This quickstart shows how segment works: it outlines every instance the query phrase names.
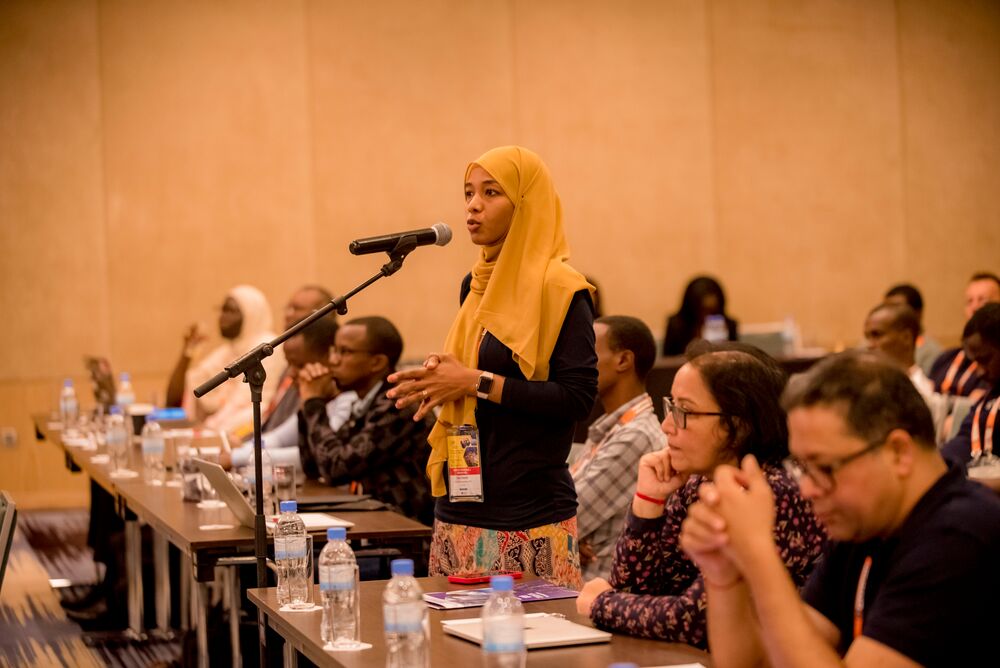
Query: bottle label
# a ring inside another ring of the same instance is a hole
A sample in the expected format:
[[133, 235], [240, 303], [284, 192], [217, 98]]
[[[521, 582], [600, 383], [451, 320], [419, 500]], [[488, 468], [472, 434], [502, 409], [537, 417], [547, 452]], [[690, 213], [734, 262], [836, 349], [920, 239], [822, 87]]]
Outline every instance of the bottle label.
[[518, 652], [524, 650], [524, 637], [523, 618], [515, 617], [507, 617], [499, 619], [491, 620], [483, 619], [484, 633], [483, 652]]
[[355, 576], [357, 566], [350, 564], [336, 564], [336, 565], [319, 566], [320, 585], [321, 591], [343, 591], [354, 590], [356, 581]]
[[275, 559], [300, 559], [306, 557], [306, 541], [305, 537], [300, 536], [298, 537], [275, 537]]
[[421, 632], [423, 628], [423, 622], [426, 611], [426, 607], [422, 600], [404, 603], [384, 605], [384, 614], [385, 632], [390, 633], [408, 633]]
[[164, 443], [163, 439], [145, 438], [142, 441], [142, 453], [145, 455], [161, 455], [164, 451]]

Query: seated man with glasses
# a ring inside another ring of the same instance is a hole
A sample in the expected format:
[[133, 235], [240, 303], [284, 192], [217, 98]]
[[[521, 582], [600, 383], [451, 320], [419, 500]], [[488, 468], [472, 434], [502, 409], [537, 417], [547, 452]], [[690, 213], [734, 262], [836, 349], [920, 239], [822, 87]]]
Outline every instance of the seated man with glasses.
[[786, 378], [784, 371], [762, 351], [740, 343], [702, 344], [689, 354], [689, 361], [678, 370], [664, 406], [666, 417], [661, 426], [668, 439], [668, 447], [645, 455], [639, 461], [636, 489], [616, 549], [609, 579], [596, 578], [586, 583], [576, 602], [580, 614], [589, 614], [595, 625], [616, 632], [706, 647], [705, 583], [696, 565], [681, 552], [678, 542], [681, 524], [698, 495], [698, 489], [721, 463], [735, 464], [750, 453], [764, 462], [767, 480], [777, 499], [776, 554], [799, 582], [804, 582], [825, 545], [825, 535], [792, 479], [780, 464], [787, 453], [787, 424], [779, 402]]
[[[430, 450], [426, 440], [433, 422], [433, 416], [417, 421], [413, 419], [417, 407], [397, 408], [394, 401], [385, 397], [385, 378], [394, 371], [402, 351], [403, 341], [394, 325], [383, 317], [364, 317], [349, 321], [336, 331], [335, 344], [330, 350], [329, 367], [310, 363], [300, 373], [299, 391], [303, 402], [299, 415], [304, 438], [299, 441], [302, 464], [307, 475], [324, 478], [331, 486], [359, 482], [364, 492], [381, 501], [396, 507], [408, 516], [429, 525], [433, 522], [433, 508], [429, 482], [423, 468]], [[357, 397], [347, 421], [336, 429], [331, 426], [326, 407], [331, 378], [341, 393], [354, 392]]]
[[755, 460], [746, 457], [740, 468], [725, 465], [716, 470], [713, 482], [701, 486], [700, 501], [691, 508], [682, 530], [681, 546], [700, 568], [707, 586], [709, 644], [715, 666], [906, 666], [980, 665], [995, 653], [996, 601], [1000, 588], [1000, 501], [986, 489], [967, 480], [961, 467], [948, 467], [936, 449], [930, 413], [913, 384], [895, 365], [869, 353], [850, 352], [828, 358], [791, 383], [782, 400], [788, 414], [791, 456], [785, 463], [834, 541], [800, 594], [776, 552], [774, 508], [771, 489]]

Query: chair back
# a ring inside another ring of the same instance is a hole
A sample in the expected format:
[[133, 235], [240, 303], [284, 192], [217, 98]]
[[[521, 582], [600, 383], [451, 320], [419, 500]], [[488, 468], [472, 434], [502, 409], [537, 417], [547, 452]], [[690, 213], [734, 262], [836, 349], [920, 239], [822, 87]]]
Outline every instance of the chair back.
[[7, 491], [0, 491], [0, 591], [2, 591], [2, 586], [10, 552], [16, 525], [17, 514], [16, 505]]

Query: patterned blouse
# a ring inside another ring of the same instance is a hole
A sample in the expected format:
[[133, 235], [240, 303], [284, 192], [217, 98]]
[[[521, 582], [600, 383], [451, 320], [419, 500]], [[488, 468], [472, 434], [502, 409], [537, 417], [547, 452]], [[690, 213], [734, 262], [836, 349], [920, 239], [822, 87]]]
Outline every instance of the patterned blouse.
[[[679, 534], [689, 506], [697, 500], [697, 487], [708, 479], [702, 476], [694, 476], [667, 500], [664, 515], [655, 519], [638, 518], [629, 511], [623, 531], [618, 541], [610, 581], [613, 588], [597, 596], [590, 614], [594, 623], [604, 629], [636, 636], [689, 644], [703, 649], [707, 649], [706, 592], [699, 569], [682, 551], [679, 544]], [[778, 549], [797, 586], [802, 586], [825, 547], [826, 534], [813, 515], [810, 504], [799, 495], [797, 486], [781, 466], [765, 465], [763, 469], [774, 494], [776, 518], [775, 538]]]

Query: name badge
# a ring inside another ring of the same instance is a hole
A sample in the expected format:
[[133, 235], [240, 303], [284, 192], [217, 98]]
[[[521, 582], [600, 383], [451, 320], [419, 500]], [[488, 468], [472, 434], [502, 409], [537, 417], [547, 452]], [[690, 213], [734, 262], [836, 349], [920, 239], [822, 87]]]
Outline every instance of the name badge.
[[465, 424], [450, 428], [447, 434], [448, 458], [448, 475], [449, 501], [454, 502], [480, 502], [484, 501], [481, 466], [481, 455], [478, 429], [472, 425]]

